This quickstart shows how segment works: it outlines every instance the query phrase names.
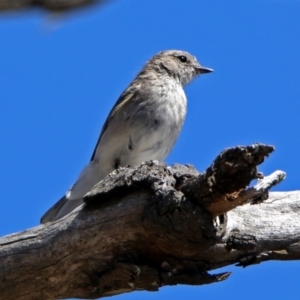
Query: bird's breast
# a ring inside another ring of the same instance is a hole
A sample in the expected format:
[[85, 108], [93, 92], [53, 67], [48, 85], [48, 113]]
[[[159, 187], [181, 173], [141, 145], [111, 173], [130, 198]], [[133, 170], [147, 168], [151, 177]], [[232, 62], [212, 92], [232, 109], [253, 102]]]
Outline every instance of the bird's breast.
[[186, 110], [187, 102], [185, 94], [181, 86], [174, 85], [172, 86], [164, 86], [160, 87], [160, 91], [156, 91], [154, 98], [147, 102], [143, 108], [143, 117], [139, 118], [140, 120], [136, 125], [135, 130], [131, 132], [133, 155], [137, 154], [140, 158], [136, 159], [143, 161], [152, 159], [159, 160], [163, 160], [168, 154], [176, 141], [182, 127], [186, 114]]
[[120, 166], [137, 165], [144, 161], [153, 160], [164, 160], [171, 150], [176, 141], [182, 127], [185, 118], [187, 101], [185, 94], [181, 86], [174, 83], [160, 83], [162, 84], [142, 89], [139, 93], [135, 94], [136, 100], [126, 103], [126, 108], [124, 105], [122, 113], [120, 111], [118, 118], [114, 118], [108, 126], [102, 137], [97, 150], [99, 165], [108, 172]]
[[161, 92], [158, 98], [156, 99], [157, 103], [156, 110], [152, 113], [161, 121], [161, 125], [172, 128], [173, 127], [181, 127], [184, 121], [186, 115], [186, 111], [187, 101], [186, 96], [181, 86], [177, 84], [168, 85], [170, 86], [165, 86], [161, 87]]

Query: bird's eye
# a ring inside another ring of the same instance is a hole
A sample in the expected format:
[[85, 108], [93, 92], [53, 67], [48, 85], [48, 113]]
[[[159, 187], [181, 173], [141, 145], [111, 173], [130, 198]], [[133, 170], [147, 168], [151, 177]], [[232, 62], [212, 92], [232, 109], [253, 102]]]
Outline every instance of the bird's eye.
[[177, 57], [179, 58], [178, 59], [182, 62], [184, 63], [187, 62], [187, 57], [182, 55]]

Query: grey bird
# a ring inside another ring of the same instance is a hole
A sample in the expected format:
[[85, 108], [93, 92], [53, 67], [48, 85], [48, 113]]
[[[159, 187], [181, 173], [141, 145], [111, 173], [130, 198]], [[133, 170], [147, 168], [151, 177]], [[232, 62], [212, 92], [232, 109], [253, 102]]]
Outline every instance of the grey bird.
[[41, 223], [57, 220], [70, 212], [83, 203], [83, 197], [88, 192], [100, 181], [111, 172], [121, 166], [135, 166], [145, 161], [152, 160], [163, 161], [171, 150], [181, 130], [186, 114], [187, 100], [183, 88], [198, 75], [212, 72], [214, 70], [202, 66], [195, 57], [186, 52], [177, 50], [170, 50], [160, 52], [151, 58], [129, 86], [122, 94], [112, 109], [104, 125], [89, 164], [83, 169], [75, 183], [63, 197], [42, 216]]

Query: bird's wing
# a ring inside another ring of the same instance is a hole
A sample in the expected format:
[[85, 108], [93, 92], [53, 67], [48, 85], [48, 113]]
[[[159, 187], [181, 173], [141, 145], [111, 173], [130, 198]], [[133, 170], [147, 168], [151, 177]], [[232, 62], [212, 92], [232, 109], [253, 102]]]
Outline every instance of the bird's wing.
[[104, 133], [107, 129], [108, 128], [108, 124], [115, 118], [117, 114], [123, 106], [125, 106], [128, 101], [134, 97], [135, 93], [133, 88], [130, 87], [124, 91], [121, 95], [118, 100], [113, 107], [110, 112], [102, 128], [101, 132], [91, 158], [91, 161], [93, 161], [95, 157], [97, 149], [100, 143], [102, 137]]
[[[103, 174], [106, 175], [112, 170], [110, 164], [106, 165], [105, 163], [99, 167], [99, 163], [94, 160], [96, 153], [104, 134], [107, 130], [110, 122], [115, 125], [118, 124], [114, 121], [121, 117], [120, 112], [122, 115], [124, 110], [129, 110], [124, 107], [134, 107], [134, 103], [127, 102], [135, 96], [135, 89], [129, 88], [124, 91], [112, 109], [102, 129], [90, 162], [83, 170], [74, 185], [69, 189], [70, 194], [68, 197], [64, 196], [42, 216], [41, 223], [57, 220], [74, 209], [78, 206], [83, 203], [83, 197], [93, 186], [103, 178]], [[116, 128], [117, 134], [122, 131], [121, 136], [126, 136], [125, 132], [129, 128], [122, 126]], [[134, 112], [130, 109], [130, 115]], [[113, 130], [112, 125], [109, 130]], [[118, 139], [119, 143], [122, 139]]]

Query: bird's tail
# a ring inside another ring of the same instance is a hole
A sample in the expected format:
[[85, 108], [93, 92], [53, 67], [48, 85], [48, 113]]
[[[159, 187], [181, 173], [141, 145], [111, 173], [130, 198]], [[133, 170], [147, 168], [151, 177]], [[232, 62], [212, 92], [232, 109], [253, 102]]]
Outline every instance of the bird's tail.
[[84, 195], [92, 189], [94, 185], [104, 178], [111, 170], [112, 172], [110, 165], [106, 166], [106, 165], [102, 163], [101, 168], [97, 160], [92, 161], [83, 169], [74, 185], [70, 188], [65, 196], [64, 196], [45, 213], [42, 217], [40, 222], [45, 223], [56, 220], [64, 216], [69, 213], [77, 207], [83, 203], [83, 199]]
[[77, 207], [83, 203], [83, 198], [70, 200], [64, 196], [60, 199], [60, 200], [47, 211], [41, 218], [40, 223], [44, 224], [45, 223], [52, 221], [54, 221], [64, 216], [72, 211]]

